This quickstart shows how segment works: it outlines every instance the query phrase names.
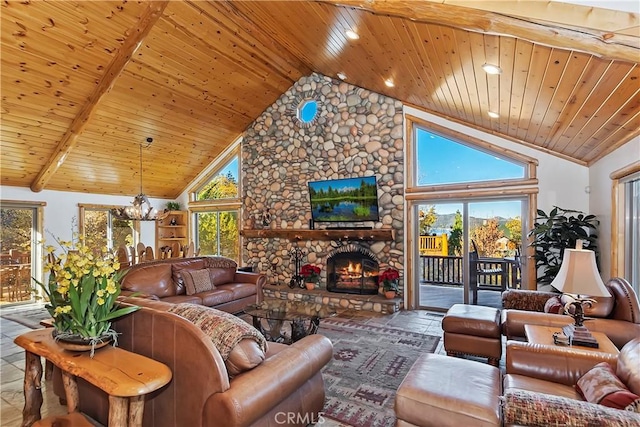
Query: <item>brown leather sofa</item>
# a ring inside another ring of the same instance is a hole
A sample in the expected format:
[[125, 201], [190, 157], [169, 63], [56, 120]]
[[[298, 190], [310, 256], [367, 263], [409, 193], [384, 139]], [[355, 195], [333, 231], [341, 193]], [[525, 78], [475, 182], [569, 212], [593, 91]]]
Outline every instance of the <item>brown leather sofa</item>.
[[[587, 403], [575, 387], [578, 380], [598, 363], [606, 362], [611, 365], [616, 375], [631, 392], [640, 395], [640, 336], [627, 343], [618, 355], [558, 346], [549, 346], [513, 341], [507, 342], [506, 361], [506, 373], [503, 378], [503, 396], [522, 390], [542, 395], [529, 394], [537, 398], [530, 408], [526, 405], [510, 413], [516, 414], [516, 420], [511, 420], [509, 415], [504, 421], [520, 421], [517, 425], [525, 425], [517, 418], [538, 417], [541, 415], [521, 413], [523, 408], [538, 412], [545, 411], [544, 417], [550, 425], [565, 425], [555, 424], [554, 416], [571, 416], [572, 425], [603, 425], [617, 418], [613, 425], [640, 425], [640, 413], [610, 408], [600, 405]], [[572, 411], [569, 415], [565, 400], [559, 404], [546, 396], [558, 397], [582, 402], [574, 407], [568, 406]], [[512, 401], [505, 399], [503, 413], [506, 415]], [[505, 426], [515, 425], [506, 422]]]
[[[629, 283], [624, 278], [614, 278], [605, 284], [613, 297], [607, 298], [593, 298], [599, 301], [590, 308], [585, 308], [585, 314], [588, 318], [584, 323], [587, 328], [592, 331], [605, 333], [619, 349], [634, 338], [640, 337], [640, 309], [637, 295]], [[545, 304], [549, 298], [560, 295], [556, 293], [524, 290], [507, 290], [502, 295], [503, 308], [501, 315], [502, 333], [509, 339], [525, 339], [524, 325], [529, 324], [558, 327], [573, 323], [573, 319], [569, 315], [545, 313], [544, 308]]]
[[[227, 258], [214, 256], [203, 256], [188, 258], [172, 258], [138, 264], [130, 268], [121, 283], [122, 291], [121, 295], [128, 296], [135, 294], [142, 298], [153, 299], [173, 303], [188, 303], [204, 305], [232, 313], [240, 312], [248, 305], [261, 302], [263, 296], [262, 289], [266, 281], [266, 276], [262, 274], [237, 271], [237, 264], [232, 260]], [[197, 271], [206, 269], [215, 288], [211, 290], [189, 294], [184, 277], [185, 271]]]
[[[324, 403], [325, 391], [320, 369], [332, 358], [332, 344], [325, 336], [309, 335], [289, 346], [276, 343], [268, 343], [266, 354], [262, 354], [263, 361], [256, 366], [229, 378], [227, 366], [210, 339], [197, 327], [185, 319], [167, 311], [171, 304], [146, 299], [132, 298], [128, 300], [142, 305], [141, 309], [116, 321], [113, 327], [120, 333], [118, 347], [150, 357], [169, 366], [173, 375], [171, 383], [146, 397], [143, 427], [185, 426], [236, 427], [240, 426], [273, 427], [285, 425], [302, 426], [317, 422]], [[84, 381], [79, 381], [80, 410], [106, 426], [108, 419], [108, 396]], [[54, 371], [54, 390], [59, 397], [65, 396], [60, 376]], [[256, 359], [245, 353], [253, 351], [244, 346], [239, 357]]]
[[591, 426], [619, 425], [633, 426], [640, 425], [640, 414], [584, 401], [574, 386], [581, 377], [600, 362], [607, 362], [630, 391], [640, 395], [640, 337], [626, 344], [618, 355], [558, 346], [546, 346], [517, 341], [508, 341], [506, 352], [506, 373], [502, 376], [499, 368], [475, 361], [436, 354], [425, 354], [415, 363], [396, 393], [395, 408], [398, 427], [419, 426], [423, 427], [492, 426], [560, 425]]

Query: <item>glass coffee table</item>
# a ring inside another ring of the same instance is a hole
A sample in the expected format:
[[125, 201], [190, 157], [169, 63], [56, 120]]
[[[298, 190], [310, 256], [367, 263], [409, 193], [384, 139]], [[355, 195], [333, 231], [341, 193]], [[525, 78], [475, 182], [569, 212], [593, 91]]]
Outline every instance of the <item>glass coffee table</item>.
[[[268, 341], [290, 344], [308, 335], [315, 334], [318, 330], [321, 319], [336, 316], [336, 311], [328, 306], [308, 302], [290, 301], [270, 299], [258, 304], [251, 305], [245, 308], [244, 312], [253, 317], [253, 326], [261, 332]], [[282, 331], [286, 321], [290, 326], [290, 331]]]

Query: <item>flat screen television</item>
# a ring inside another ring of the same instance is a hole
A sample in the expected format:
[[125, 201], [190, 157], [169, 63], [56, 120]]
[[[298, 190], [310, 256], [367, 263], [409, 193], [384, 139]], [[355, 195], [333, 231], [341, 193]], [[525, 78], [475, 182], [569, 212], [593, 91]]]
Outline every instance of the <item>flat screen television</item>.
[[377, 191], [377, 176], [364, 177], [308, 182], [313, 222], [344, 222], [379, 221], [379, 213]]

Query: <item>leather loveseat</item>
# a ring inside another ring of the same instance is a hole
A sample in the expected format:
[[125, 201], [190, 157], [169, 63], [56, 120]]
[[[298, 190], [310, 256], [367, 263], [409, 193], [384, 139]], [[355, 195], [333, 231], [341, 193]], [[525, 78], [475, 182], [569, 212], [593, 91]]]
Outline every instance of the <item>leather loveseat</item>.
[[630, 392], [640, 396], [640, 338], [636, 338], [625, 345], [618, 355], [566, 347], [542, 345], [516, 341], [507, 341], [505, 375], [499, 368], [475, 361], [436, 354], [425, 354], [415, 363], [396, 393], [395, 408], [398, 427], [454, 427], [461, 426], [504, 427], [569, 425], [576, 426], [640, 426], [640, 413], [606, 406], [599, 403], [587, 402], [575, 387], [579, 379], [601, 362], [607, 362], [615, 374]]
[[518, 425], [536, 425], [537, 420], [543, 420], [548, 425], [569, 425], [628, 426], [640, 426], [640, 413], [621, 408], [617, 409], [599, 404], [586, 402], [576, 386], [583, 376], [601, 362], [607, 362], [617, 377], [628, 390], [636, 395], [640, 395], [640, 336], [627, 343], [618, 355], [558, 346], [549, 346], [513, 341], [507, 342], [506, 361], [506, 373], [503, 378], [503, 414], [505, 426]]
[[[598, 302], [591, 307], [585, 307], [585, 325], [590, 331], [605, 333], [619, 349], [634, 338], [640, 337], [640, 309], [637, 295], [629, 283], [624, 278], [612, 278], [605, 285], [613, 297], [606, 298], [593, 298]], [[545, 313], [544, 308], [548, 300], [559, 295], [558, 293], [524, 290], [508, 290], [502, 293], [503, 308], [501, 315], [502, 333], [509, 339], [525, 339], [524, 325], [529, 324], [558, 327], [574, 323], [573, 319], [569, 315]]]
[[[114, 322], [114, 329], [120, 333], [118, 340], [119, 347], [154, 359], [167, 365], [172, 370], [172, 380], [168, 385], [146, 397], [143, 421], [145, 427], [185, 426], [224, 427], [254, 426], [258, 427], [303, 426], [317, 422], [324, 404], [325, 393], [321, 370], [332, 358], [332, 344], [325, 336], [309, 335], [290, 345], [269, 342], [265, 353], [250, 344], [255, 342], [247, 339], [240, 341], [227, 360], [223, 361], [221, 354], [213, 344], [211, 338], [193, 323], [168, 311], [175, 305], [147, 299], [126, 298], [122, 299], [141, 305], [139, 310]], [[79, 379], [80, 410], [104, 425], [108, 422], [108, 396], [83, 380]], [[65, 396], [58, 370], [54, 374], [54, 392], [61, 397]], [[240, 371], [230, 378], [230, 371], [227, 367], [231, 359], [235, 359], [235, 369]]]
[[[173, 303], [187, 303], [204, 305], [232, 313], [240, 312], [248, 305], [262, 302], [262, 289], [266, 281], [266, 276], [262, 274], [238, 271], [236, 262], [225, 257], [211, 256], [201, 256], [189, 258], [172, 258], [138, 264], [130, 268], [121, 283], [122, 291], [121, 295], [128, 296], [135, 294], [139, 297]], [[194, 274], [207, 271], [208, 286], [203, 290], [197, 288], [191, 289], [186, 282], [191, 279]]]

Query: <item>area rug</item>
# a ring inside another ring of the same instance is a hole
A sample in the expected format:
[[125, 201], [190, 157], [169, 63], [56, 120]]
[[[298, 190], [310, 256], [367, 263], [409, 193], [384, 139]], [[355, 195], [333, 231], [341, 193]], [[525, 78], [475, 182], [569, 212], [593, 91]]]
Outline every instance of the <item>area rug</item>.
[[52, 317], [44, 307], [38, 307], [40, 308], [12, 310], [4, 309], [0, 310], [0, 317], [19, 323], [32, 329], [36, 329], [44, 327], [39, 322]]
[[333, 360], [322, 370], [325, 386], [326, 396], [323, 416], [351, 426], [360, 427], [383, 427], [395, 425], [394, 402], [396, 391], [409, 370], [420, 355], [434, 352], [439, 342], [440, 337], [404, 331], [396, 329], [356, 323], [348, 319], [322, 319], [318, 333], [327, 336], [334, 345]]

